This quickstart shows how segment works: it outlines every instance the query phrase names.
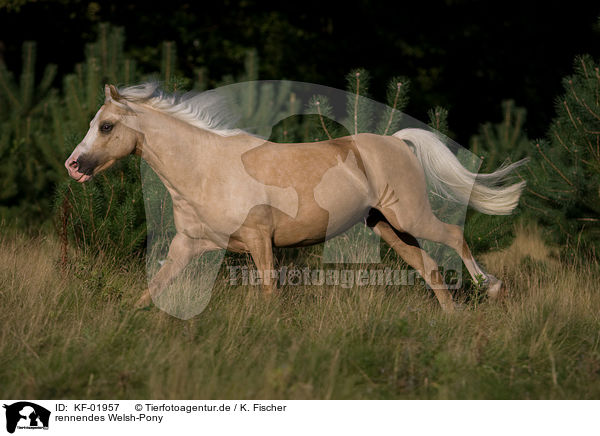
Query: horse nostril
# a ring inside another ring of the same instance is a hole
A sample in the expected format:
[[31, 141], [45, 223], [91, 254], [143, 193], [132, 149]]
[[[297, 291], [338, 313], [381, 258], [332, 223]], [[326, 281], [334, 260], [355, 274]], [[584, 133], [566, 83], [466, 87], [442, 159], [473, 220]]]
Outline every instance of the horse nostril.
[[71, 168], [76, 169], [77, 169], [79, 165], [77, 161], [73, 160], [75, 161], [72, 161], [69, 165]]

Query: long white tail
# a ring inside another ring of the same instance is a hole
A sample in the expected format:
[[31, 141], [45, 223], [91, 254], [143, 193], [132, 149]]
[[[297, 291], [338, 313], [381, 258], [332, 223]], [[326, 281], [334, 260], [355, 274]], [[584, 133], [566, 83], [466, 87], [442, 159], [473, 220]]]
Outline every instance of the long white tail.
[[393, 136], [403, 140], [410, 141], [414, 147], [414, 151], [424, 170], [428, 181], [440, 195], [452, 200], [467, 203], [482, 213], [493, 215], [509, 215], [518, 204], [519, 198], [525, 185], [525, 181], [507, 185], [507, 178], [513, 170], [526, 163], [528, 159], [524, 159], [509, 165], [504, 165], [492, 173], [486, 174], [479, 174], [473, 173], [464, 168], [457, 158], [435, 134], [426, 130], [414, 128], [407, 128], [394, 133]]

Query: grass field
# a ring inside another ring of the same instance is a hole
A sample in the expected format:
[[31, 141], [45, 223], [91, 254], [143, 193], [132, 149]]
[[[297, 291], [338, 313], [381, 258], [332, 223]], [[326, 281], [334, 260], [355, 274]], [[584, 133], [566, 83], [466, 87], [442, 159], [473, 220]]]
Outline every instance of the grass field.
[[515, 243], [505, 251], [488, 254], [482, 260], [491, 272], [507, 281], [511, 294], [500, 304], [477, 298], [464, 299], [463, 310], [451, 316], [443, 314], [432, 294], [421, 285], [400, 288], [366, 287], [347, 289], [339, 287], [283, 288], [275, 298], [266, 299], [255, 289], [240, 287], [217, 290], [204, 313], [185, 322], [156, 309], [134, 310], [133, 305], [145, 284], [145, 271], [140, 265], [122, 266], [107, 258], [91, 259], [72, 251], [72, 264], [63, 272], [58, 266], [59, 242], [51, 237], [2, 236], [0, 244], [0, 387], [3, 398], [55, 399], [59, 398], [246, 399], [517, 399], [600, 398], [600, 275], [597, 262], [586, 259], [561, 259], [543, 243], [536, 228], [520, 229]]

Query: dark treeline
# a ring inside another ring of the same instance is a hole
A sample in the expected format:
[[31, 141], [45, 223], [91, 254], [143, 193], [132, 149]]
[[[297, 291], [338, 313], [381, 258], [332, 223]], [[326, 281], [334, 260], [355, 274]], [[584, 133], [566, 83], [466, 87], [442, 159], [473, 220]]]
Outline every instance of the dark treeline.
[[410, 114], [422, 120], [427, 120], [426, 110], [438, 104], [449, 109], [449, 124], [456, 139], [465, 145], [479, 124], [497, 118], [500, 101], [511, 98], [528, 111], [526, 129], [530, 137], [543, 136], [552, 118], [554, 99], [561, 89], [561, 78], [571, 71], [574, 55], [585, 53], [600, 56], [600, 33], [597, 28], [600, 5], [593, 2], [479, 2], [471, 0], [458, 0], [381, 3], [366, 1], [346, 2], [342, 5], [323, 2], [303, 2], [299, 4], [252, 0], [230, 0], [210, 2], [162, 2], [130, 1], [126, 2], [54, 1], [0, 1], [0, 55], [10, 68], [19, 68], [22, 40], [38, 41], [38, 69], [51, 62], [58, 64], [57, 80], [83, 60], [84, 46], [95, 39], [97, 23], [108, 22], [125, 27], [127, 52], [149, 71], [159, 70], [161, 40], [176, 41], [180, 74], [190, 77], [197, 66], [207, 66], [211, 78], [217, 80], [227, 74], [235, 74], [243, 69], [244, 56], [248, 48], [256, 48], [260, 59], [260, 78], [307, 81], [342, 88], [346, 72], [355, 67], [366, 67], [373, 77], [375, 99], [384, 100], [384, 85], [393, 74], [403, 74], [413, 79]]

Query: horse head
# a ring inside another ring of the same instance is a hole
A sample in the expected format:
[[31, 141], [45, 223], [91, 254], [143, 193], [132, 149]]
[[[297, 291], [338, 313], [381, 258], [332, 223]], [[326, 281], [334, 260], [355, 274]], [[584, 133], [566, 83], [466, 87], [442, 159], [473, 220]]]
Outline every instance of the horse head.
[[65, 162], [65, 167], [72, 178], [80, 182], [85, 182], [93, 176], [106, 169], [120, 159], [135, 152], [136, 148], [141, 142], [141, 134], [132, 127], [131, 119], [136, 116], [136, 113], [113, 85], [105, 85], [105, 99], [104, 103], [90, 123], [90, 127], [83, 140], [79, 143]]

